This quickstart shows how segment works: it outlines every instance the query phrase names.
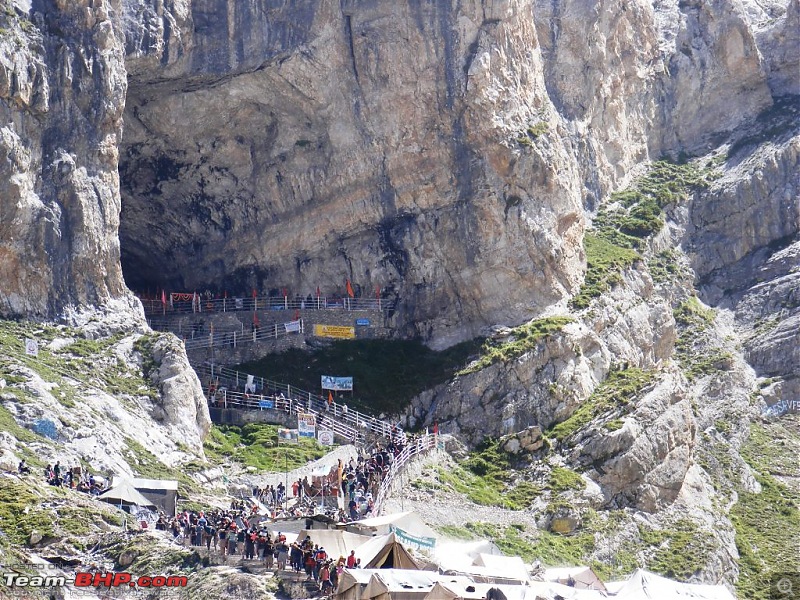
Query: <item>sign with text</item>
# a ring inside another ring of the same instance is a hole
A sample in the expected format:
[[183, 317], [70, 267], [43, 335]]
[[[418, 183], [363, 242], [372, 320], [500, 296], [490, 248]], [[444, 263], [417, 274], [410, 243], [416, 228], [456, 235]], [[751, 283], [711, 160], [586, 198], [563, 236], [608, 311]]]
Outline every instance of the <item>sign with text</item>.
[[38, 355], [38, 345], [37, 341], [32, 339], [26, 338], [25, 341], [25, 347], [26, 355], [37, 357]]
[[315, 415], [311, 414], [298, 413], [298, 433], [300, 437], [309, 437], [314, 438], [316, 433], [316, 419]]
[[301, 324], [300, 320], [294, 320], [296, 321], [291, 321], [284, 324], [285, 331], [288, 333], [291, 332], [301, 332]]
[[314, 335], [318, 337], [325, 337], [337, 339], [355, 339], [355, 327], [351, 326], [341, 326], [318, 324], [314, 324]]
[[782, 399], [768, 407], [764, 412], [764, 416], [770, 417], [781, 416], [790, 413], [796, 413], [800, 412], [800, 399], [792, 399], [790, 400]]
[[323, 390], [344, 391], [353, 391], [353, 377], [338, 377], [323, 375], [321, 378], [321, 387]]
[[389, 530], [395, 533], [395, 535], [403, 544], [410, 545], [417, 547], [419, 549], [431, 549], [435, 547], [436, 539], [431, 537], [417, 536], [411, 534], [393, 525], [390, 525]]
[[270, 398], [261, 398], [259, 401], [259, 408], [264, 409], [275, 409], [275, 403], [274, 399]]
[[278, 443], [298, 443], [299, 439], [299, 433], [297, 429], [278, 428]]
[[366, 318], [360, 318], [356, 320], [356, 325], [359, 326], [370, 326], [370, 320]]
[[327, 430], [320, 430], [318, 433], [318, 441], [321, 445], [326, 446], [332, 446], [334, 443], [334, 432]]

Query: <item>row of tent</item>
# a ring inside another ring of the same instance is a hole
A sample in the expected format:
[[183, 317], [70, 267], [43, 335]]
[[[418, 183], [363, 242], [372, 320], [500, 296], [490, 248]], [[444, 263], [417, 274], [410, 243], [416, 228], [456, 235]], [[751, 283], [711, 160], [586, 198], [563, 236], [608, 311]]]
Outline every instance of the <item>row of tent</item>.
[[495, 545], [488, 541], [458, 542], [440, 541], [429, 557], [409, 550], [397, 532], [399, 523], [411, 529], [417, 537], [426, 531], [422, 529], [414, 530], [413, 513], [402, 513], [391, 518], [383, 517], [365, 521], [362, 526], [373, 532], [388, 531], [371, 537], [341, 530], [306, 530], [297, 535], [301, 541], [308, 535], [331, 556], [347, 556], [353, 549], [357, 558], [361, 559], [362, 569], [345, 569], [334, 597], [338, 600], [480, 600], [493, 596], [499, 600], [600, 600], [734, 600], [734, 596], [724, 586], [680, 583], [642, 570], [637, 571], [626, 581], [603, 583], [590, 567], [549, 568], [542, 571], [540, 581], [533, 580], [529, 567], [521, 558], [502, 555]]
[[[349, 525], [347, 529], [317, 529], [301, 531], [296, 538], [301, 541], [308, 536], [331, 557], [348, 556], [352, 550], [361, 561], [362, 569], [346, 569], [342, 576], [334, 598], [340, 600], [481, 600], [489, 598], [500, 600], [722, 600], [734, 600], [734, 596], [723, 586], [687, 584], [673, 581], [639, 569], [626, 581], [603, 583], [589, 567], [545, 569], [542, 582], [532, 579], [529, 568], [520, 557], [504, 556], [494, 544], [486, 540], [463, 542], [444, 540], [415, 513], [406, 512], [365, 519]], [[115, 479], [114, 486], [98, 498], [115, 505], [166, 509], [174, 514], [178, 482]], [[421, 544], [414, 548], [414, 540]], [[416, 550], [410, 552], [407, 544]]]
[[490, 598], [497, 600], [729, 600], [736, 600], [725, 586], [687, 584], [676, 582], [642, 570], [637, 570], [628, 580], [609, 584], [605, 590], [582, 589], [550, 581], [530, 581], [524, 585], [516, 585], [476, 582], [466, 576], [448, 575], [435, 572], [392, 569], [354, 569], [343, 572], [334, 600], [486, 600]]

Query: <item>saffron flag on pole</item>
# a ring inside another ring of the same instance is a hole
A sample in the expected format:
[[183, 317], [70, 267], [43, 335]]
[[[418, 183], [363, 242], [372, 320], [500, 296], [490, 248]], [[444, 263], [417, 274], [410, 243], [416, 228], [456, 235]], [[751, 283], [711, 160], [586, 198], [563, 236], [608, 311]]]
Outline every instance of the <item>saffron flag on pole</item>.
[[355, 296], [353, 288], [349, 279], [347, 279], [346, 282], [346, 287], [347, 293], [350, 298], [354, 298]]

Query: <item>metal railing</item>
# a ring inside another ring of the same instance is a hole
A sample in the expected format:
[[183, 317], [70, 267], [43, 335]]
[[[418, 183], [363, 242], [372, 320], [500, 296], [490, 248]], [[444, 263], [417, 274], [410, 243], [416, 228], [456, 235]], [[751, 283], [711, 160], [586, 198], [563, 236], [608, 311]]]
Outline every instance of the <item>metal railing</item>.
[[[228, 396], [242, 401], [242, 405], [234, 408], [263, 408], [253, 402], [253, 398], [260, 396], [279, 399], [283, 408], [285, 402], [291, 402], [291, 406], [305, 406], [305, 411], [329, 417], [347, 427], [348, 431], [359, 434], [360, 439], [366, 431], [371, 431], [383, 437], [389, 437], [392, 431], [392, 425], [380, 419], [352, 409], [334, 401], [330, 402], [323, 396], [286, 384], [277, 382], [261, 377], [214, 365], [192, 365], [203, 383], [204, 389], [208, 390], [209, 383], [213, 381], [218, 391], [225, 387]], [[253, 381], [248, 393], [242, 392], [249, 381]]]
[[[306, 414], [314, 415], [319, 429], [328, 430], [351, 443], [361, 440], [364, 434], [358, 429], [340, 421], [325, 411], [320, 411], [313, 407], [310, 407], [308, 402], [293, 398], [289, 398], [278, 395], [253, 394], [229, 390], [223, 387], [215, 391], [210, 402], [210, 408], [249, 410], [268, 410], [288, 413], [289, 415]], [[207, 388], [205, 392], [210, 393]]]
[[262, 297], [218, 298], [206, 299], [199, 297], [187, 300], [169, 300], [163, 303], [161, 299], [144, 298], [139, 297], [146, 315], [160, 315], [196, 313], [245, 312], [292, 310], [345, 310], [349, 311], [388, 310], [390, 302], [380, 298], [356, 298], [333, 296], [324, 296], [309, 298], [291, 298], [287, 296], [275, 297]]
[[395, 457], [388, 471], [384, 476], [381, 482], [375, 497], [373, 514], [378, 517], [382, 512], [383, 508], [383, 504], [391, 488], [394, 478], [399, 472], [409, 461], [418, 456], [436, 448], [438, 444], [438, 434], [430, 434], [426, 434], [408, 442], [401, 452]]
[[232, 328], [220, 328], [212, 326], [210, 330], [200, 329], [192, 329], [183, 332], [183, 326], [175, 327], [162, 321], [148, 320], [150, 327], [159, 331], [169, 331], [183, 340], [186, 350], [209, 347], [236, 347], [240, 345], [275, 340], [289, 335], [305, 333], [303, 319], [298, 320], [285, 323], [275, 323], [253, 327], [248, 332], [243, 323], [240, 327]]

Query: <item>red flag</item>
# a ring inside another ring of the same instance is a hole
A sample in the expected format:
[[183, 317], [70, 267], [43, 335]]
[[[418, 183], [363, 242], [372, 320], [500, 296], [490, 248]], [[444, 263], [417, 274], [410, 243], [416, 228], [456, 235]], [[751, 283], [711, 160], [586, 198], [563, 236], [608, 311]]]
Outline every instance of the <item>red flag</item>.
[[319, 298], [321, 296], [320, 289], [321, 288], [317, 287], [316, 292], [316, 297]]
[[378, 286], [377, 285], [375, 289], [376, 293], [376, 298], [380, 298], [380, 287]]
[[329, 391], [328, 400], [328, 404], [333, 403], [333, 398], [332, 393], [333, 392]]
[[354, 298], [355, 294], [350, 281], [348, 278], [346, 281], [346, 289], [348, 294], [350, 298]]
[[286, 297], [288, 296], [288, 292], [286, 288], [284, 288], [283, 291], [283, 296]]
[[253, 322], [256, 327], [259, 327], [260, 325], [258, 314], [254, 312]]
[[224, 298], [227, 299], [227, 292], [225, 289], [224, 294]]
[[163, 291], [162, 289], [161, 300], [162, 305], [166, 305], [167, 301], [166, 297], [166, 293], [164, 289]]
[[300, 316], [300, 314], [299, 309], [295, 309], [295, 313], [294, 318], [295, 321], [299, 320]]
[[254, 288], [252, 291], [252, 296], [254, 299], [257, 298], [257, 290]]

